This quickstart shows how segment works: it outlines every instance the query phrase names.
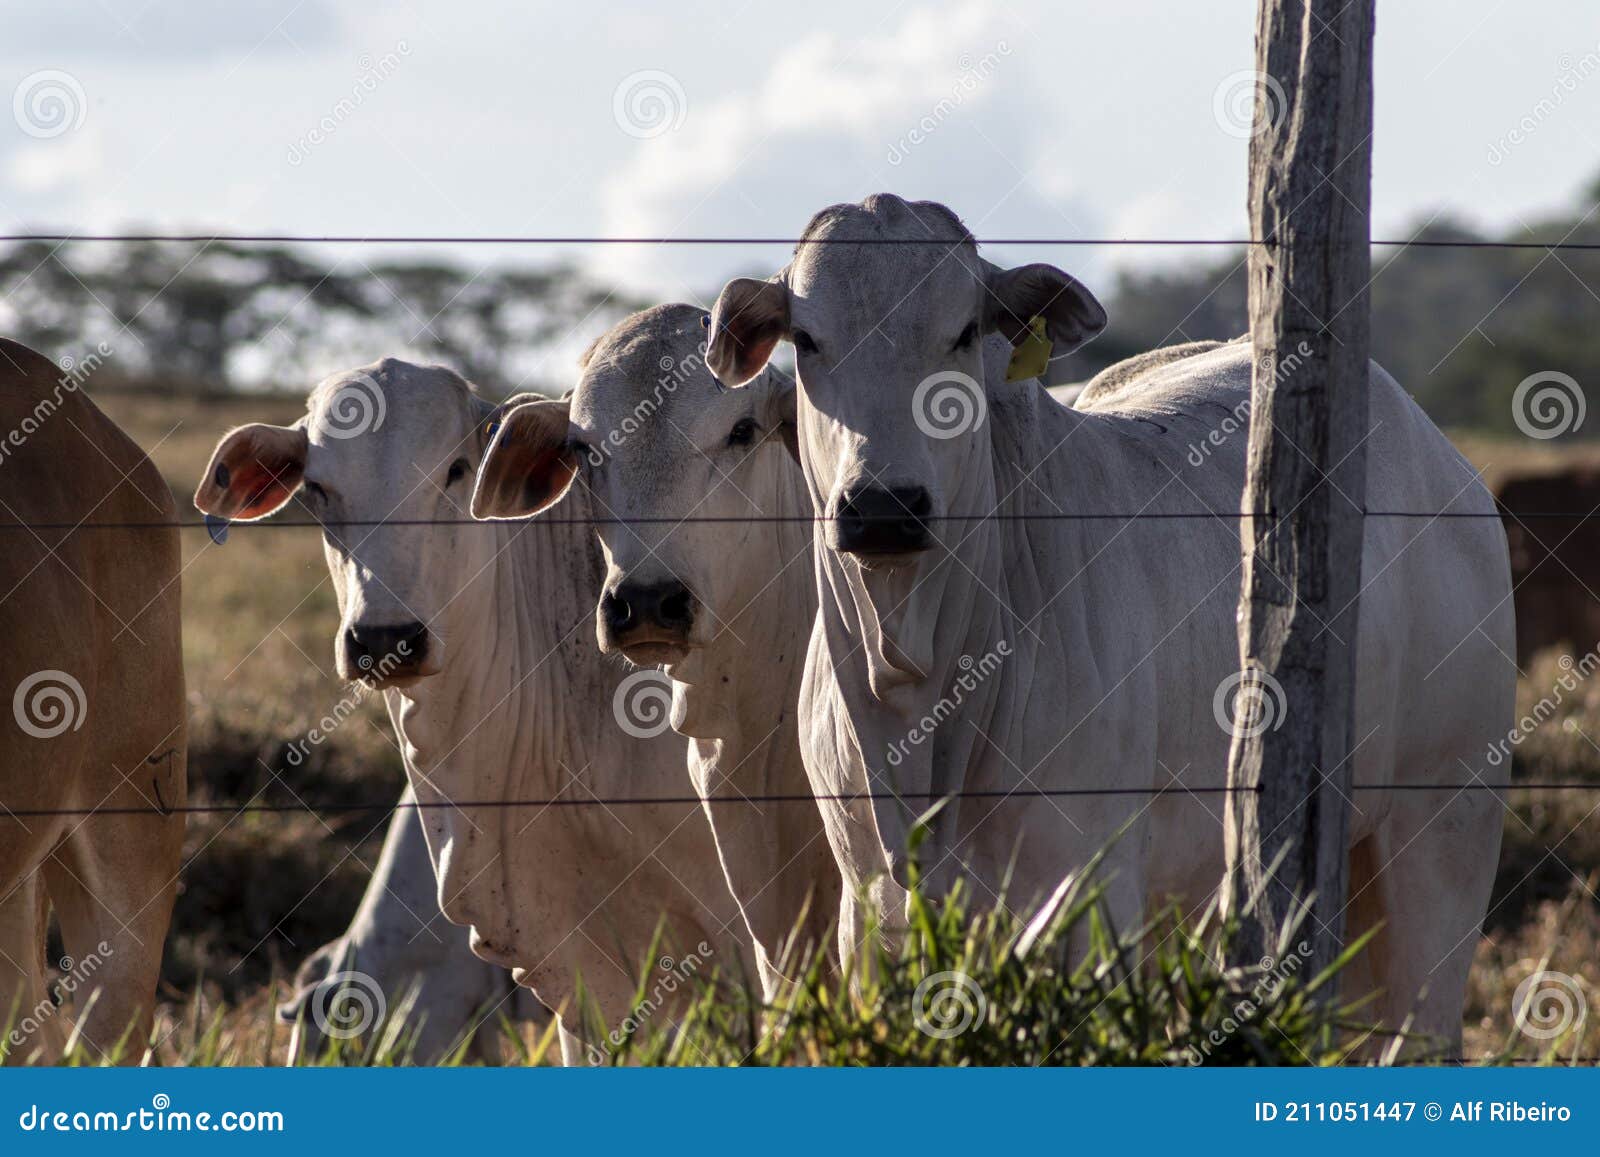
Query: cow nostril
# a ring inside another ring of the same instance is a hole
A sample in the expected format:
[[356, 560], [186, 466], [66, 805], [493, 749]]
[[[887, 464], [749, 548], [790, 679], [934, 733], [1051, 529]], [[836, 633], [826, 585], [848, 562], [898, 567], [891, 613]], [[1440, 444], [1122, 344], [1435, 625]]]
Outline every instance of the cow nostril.
[[607, 596], [604, 609], [607, 625], [614, 634], [620, 635], [651, 626], [665, 628], [674, 632], [685, 632], [692, 623], [694, 614], [694, 597], [682, 582], [669, 581], [645, 585], [624, 584], [613, 595]]
[[426, 624], [415, 620], [406, 623], [387, 625], [356, 624], [346, 629], [343, 638], [349, 663], [364, 673], [379, 671], [384, 674], [425, 661], [428, 652], [429, 634]]
[[841, 504], [837, 521], [837, 544], [840, 549], [861, 554], [911, 552], [926, 549], [929, 544], [928, 520], [933, 510], [931, 495], [925, 487], [916, 486], [885, 488], [871, 485], [849, 493]]
[[633, 622], [633, 610], [629, 601], [620, 592], [603, 594], [602, 607], [605, 620], [610, 628], [617, 631], [626, 630]]
[[673, 589], [669, 589], [663, 596], [658, 605], [658, 618], [664, 625], [687, 624], [692, 616], [692, 599], [688, 590], [680, 585]]

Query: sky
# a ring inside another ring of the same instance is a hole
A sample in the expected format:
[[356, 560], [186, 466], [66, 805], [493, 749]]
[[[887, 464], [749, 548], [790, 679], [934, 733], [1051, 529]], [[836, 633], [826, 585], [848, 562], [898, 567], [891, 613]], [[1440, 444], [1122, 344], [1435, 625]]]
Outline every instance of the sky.
[[[1245, 234], [1245, 170], [1255, 0], [954, 0], [922, 4], [824, 0], [789, 6], [740, 0], [655, 4], [236, 0], [206, 4], [151, 0], [0, 0], [0, 95], [12, 95], [11, 117], [0, 116], [0, 230], [152, 228], [310, 233], [794, 237], [817, 208], [884, 190], [947, 202], [979, 236], [1236, 237]], [[1394, 235], [1440, 211], [1492, 229], [1525, 228], [1569, 205], [1600, 172], [1600, 14], [1592, 0], [1379, 0], [1376, 56], [1375, 233]], [[705, 301], [729, 274], [776, 270], [786, 248], [644, 245], [565, 250], [604, 278], [642, 294]], [[1091, 280], [1122, 266], [1195, 259], [1195, 251], [1104, 248], [989, 254], [1003, 263], [1048, 258]], [[489, 247], [456, 254], [476, 264], [554, 256], [556, 251]]]

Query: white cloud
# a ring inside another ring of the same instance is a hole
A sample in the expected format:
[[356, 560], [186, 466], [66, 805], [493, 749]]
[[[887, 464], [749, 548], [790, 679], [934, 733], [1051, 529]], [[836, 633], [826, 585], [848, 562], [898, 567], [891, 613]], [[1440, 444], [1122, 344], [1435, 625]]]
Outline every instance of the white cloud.
[[28, 196], [40, 196], [73, 193], [91, 185], [104, 171], [104, 144], [102, 132], [94, 124], [86, 124], [58, 138], [22, 144], [5, 157], [5, 172], [9, 185]]
[[[891, 28], [853, 41], [831, 33], [812, 32], [777, 54], [763, 78], [743, 91], [696, 103], [690, 87], [688, 112], [680, 130], [641, 143], [601, 188], [602, 219], [607, 233], [631, 236], [731, 235], [794, 236], [817, 208], [884, 189], [920, 196], [946, 197], [969, 213], [997, 204], [1017, 181], [1015, 166], [1024, 163], [1029, 142], [1004, 130], [992, 106], [1017, 100], [1029, 90], [1023, 69], [1007, 80], [1012, 40], [1019, 32], [985, 5], [964, 2], [941, 10], [919, 10]], [[689, 253], [685, 247], [609, 249], [600, 260], [613, 275], [681, 291], [688, 287], [716, 290], [709, 282], [735, 262], [782, 262], [783, 250]], [[972, 158], [965, 171], [943, 172], [952, 155]], [[969, 199], [949, 197], [946, 190], [976, 194]]]

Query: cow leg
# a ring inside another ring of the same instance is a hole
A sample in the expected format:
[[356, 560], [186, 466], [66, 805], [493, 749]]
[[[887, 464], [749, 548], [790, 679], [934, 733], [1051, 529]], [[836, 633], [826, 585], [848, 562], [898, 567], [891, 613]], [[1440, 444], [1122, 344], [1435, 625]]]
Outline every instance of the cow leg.
[[1365, 953], [1371, 985], [1382, 993], [1373, 1006], [1386, 1029], [1397, 1030], [1410, 1019], [1410, 1033], [1431, 1039], [1407, 1047], [1409, 1052], [1443, 1049], [1449, 1056], [1460, 1056], [1463, 1010], [1470, 966], [1477, 947], [1497, 864], [1499, 804], [1489, 792], [1462, 792], [1441, 806], [1424, 793], [1400, 803], [1379, 829], [1353, 850], [1347, 933], [1352, 939], [1381, 921], [1381, 929]]
[[9, 1064], [20, 1064], [32, 1060], [52, 1060], [60, 1054], [65, 1035], [53, 1008], [48, 1005], [45, 961], [48, 904], [41, 876], [36, 870], [18, 883], [9, 896], [0, 901], [0, 1026], [5, 1030], [0, 1039], [0, 1059]]
[[148, 1043], [163, 948], [175, 896], [182, 835], [181, 819], [162, 819], [148, 815], [98, 816], [86, 820], [44, 865], [51, 898], [56, 908], [66, 950], [81, 978], [74, 1000], [79, 1017], [78, 1038], [90, 1056], [99, 1057], [121, 1046], [118, 1062], [137, 1065]]

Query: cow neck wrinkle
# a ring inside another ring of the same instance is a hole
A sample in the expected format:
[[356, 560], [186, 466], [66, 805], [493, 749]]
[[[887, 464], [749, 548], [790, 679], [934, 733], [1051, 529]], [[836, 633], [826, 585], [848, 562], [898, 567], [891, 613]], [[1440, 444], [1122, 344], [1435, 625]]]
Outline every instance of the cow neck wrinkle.
[[[494, 562], [452, 606], [454, 638], [444, 671], [411, 687], [387, 693], [400, 709], [391, 711], [413, 765], [425, 771], [443, 760], [476, 762], [480, 758], [505, 761], [513, 735], [532, 736], [540, 784], [554, 792], [563, 781], [562, 762], [583, 764], [588, 754], [568, 750], [568, 745], [583, 735], [583, 728], [568, 724], [567, 711], [587, 709], [562, 690], [573, 685], [562, 654], [573, 623], [586, 624], [589, 608], [555, 593], [583, 585], [538, 582], [536, 576], [567, 573], [574, 564], [564, 526], [545, 528], [516, 523], [493, 523]], [[554, 648], [539, 648], [534, 640], [562, 639]]]
[[[863, 571], [853, 562], [826, 548], [822, 559], [825, 646], [810, 657], [827, 668], [814, 676], [823, 687], [832, 683], [839, 707], [833, 721], [842, 731], [831, 739], [840, 751], [853, 748], [860, 763], [844, 789], [888, 793], [871, 801], [866, 821], [875, 825], [885, 870], [904, 853], [912, 824], [929, 801], [964, 787], [974, 745], [988, 729], [995, 686], [986, 684], [982, 699], [962, 702], [959, 718], [948, 718], [935, 729], [922, 724], [961, 671], [960, 655], [978, 656], [997, 643], [1004, 625], [1006, 587], [1000, 564], [1002, 546], [998, 522], [990, 521], [940, 532], [956, 554], [935, 545], [919, 566], [902, 571]], [[947, 510], [990, 510], [995, 506], [995, 481], [988, 441], [979, 442]], [[928, 862], [943, 864], [945, 851], [955, 848], [961, 809], [948, 806], [929, 823]], [[896, 903], [893, 888], [881, 900]], [[912, 793], [902, 801], [890, 798], [896, 793]]]
[[[993, 521], [975, 524], [947, 523], [934, 532], [938, 542], [916, 566], [882, 571], [863, 569], [855, 560], [836, 557], [853, 600], [867, 656], [870, 688], [874, 697], [891, 706], [909, 710], [922, 699], [928, 686], [942, 677], [937, 658], [981, 632], [985, 623], [997, 618], [996, 595], [1004, 599], [1005, 577], [999, 562], [1000, 536]], [[946, 502], [947, 511], [992, 510], [997, 504], [991, 448], [986, 440], [974, 447], [973, 461], [959, 473], [959, 486]]]
[[[908, 599], [893, 574], [867, 573], [852, 586], [846, 560], [829, 550], [820, 561], [825, 647], [820, 653], [825, 670], [812, 675], [838, 697], [836, 748], [854, 748], [862, 777], [849, 788], [915, 794], [905, 799], [875, 798], [870, 806], [886, 865], [902, 854], [916, 815], [927, 801], [1004, 778], [1004, 758], [985, 738], [997, 725], [992, 713], [1027, 692], [1039, 649], [1010, 608], [1017, 582], [1036, 585], [1026, 520], [987, 519], [939, 532], [957, 553], [929, 552], [930, 570]], [[1040, 439], [1037, 409], [1043, 390], [1032, 382], [990, 389], [988, 437], [976, 441], [944, 509], [963, 513], [1025, 509], [1033, 500], [1018, 463], [1041, 464], [1064, 438]], [[973, 812], [954, 800], [933, 817], [924, 853], [929, 863], [946, 864]], [[928, 662], [919, 681], [894, 673], [881, 649], [885, 636], [903, 653], [920, 647]], [[951, 688], [1004, 641], [1009, 648], [1000, 667], [957, 699]], [[946, 695], [956, 704], [954, 712], [934, 710]]]

